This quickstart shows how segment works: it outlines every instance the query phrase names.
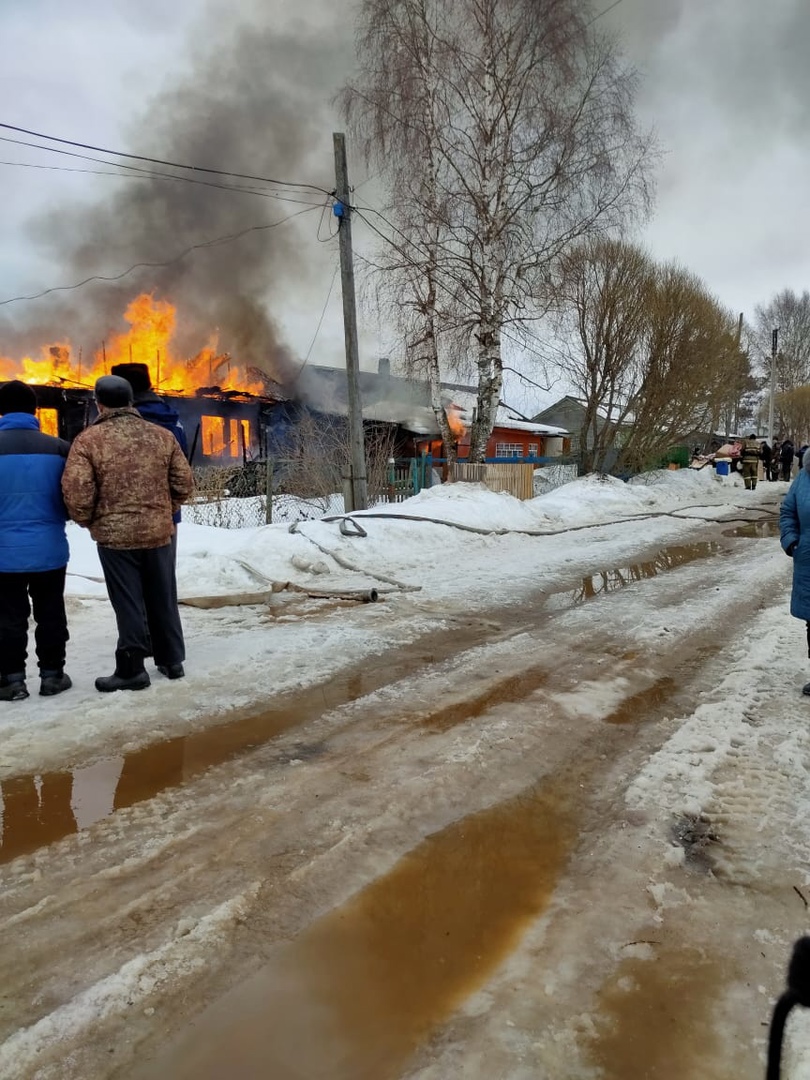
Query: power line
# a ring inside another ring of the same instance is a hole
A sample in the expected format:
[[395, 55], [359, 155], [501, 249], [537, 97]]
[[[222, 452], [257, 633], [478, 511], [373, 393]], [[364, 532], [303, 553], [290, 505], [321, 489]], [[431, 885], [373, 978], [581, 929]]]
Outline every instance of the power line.
[[94, 145], [62, 138], [34, 131], [6, 123], [0, 123], [0, 128], [27, 135], [32, 137], [109, 155], [174, 168], [266, 183], [292, 188], [301, 188], [317, 191], [323, 194], [329, 194], [325, 189], [308, 183], [296, 182], [286, 182], [270, 178], [193, 165], [112, 150]]
[[330, 228], [328, 235], [325, 237], [320, 236], [323, 225], [325, 216], [330, 206], [329, 198], [328, 197], [323, 205], [323, 209], [320, 217], [316, 234], [316, 238], [319, 243], [328, 243], [338, 235], [339, 230], [339, 226], [333, 232]]
[[[124, 173], [106, 172], [108, 171], [77, 168], [73, 168], [62, 166], [50, 166], [41, 164], [12, 161], [0, 160], [0, 165], [21, 167], [45, 170], [108, 176], [126, 179], [132, 179], [137, 177], [131, 177]], [[146, 179], [150, 178], [144, 173], [141, 178]]]
[[[38, 144], [5, 136], [0, 136], [0, 141], [88, 161], [127, 171], [120, 174], [110, 173], [106, 175], [115, 175], [128, 176], [133, 173], [136, 178], [159, 178], [178, 182], [195, 184], [223, 190], [252, 194], [281, 201], [312, 206], [321, 205], [320, 203], [304, 202], [300, 199], [291, 198], [287, 195], [283, 195], [250, 187], [220, 184], [216, 182], [159, 172], [117, 162], [112, 162], [86, 155], [53, 147], [42, 146]], [[32, 167], [49, 168], [41, 165]], [[52, 166], [53, 170], [60, 167]]]
[[621, 4], [624, 0], [615, 0], [608, 7], [601, 11], [585, 24], [586, 28], [605, 16]]
[[[399, 246], [371, 223], [368, 219], [363, 216], [362, 210], [373, 212], [383, 219], [393, 230], [399, 234], [419, 252], [418, 246], [380, 212], [370, 207], [353, 207], [354, 211], [363, 222], [387, 243], [407, 259], [408, 257]], [[502, 328], [500, 332], [503, 337], [522, 349], [531, 353], [545, 362], [546, 357]], [[439, 279], [436, 283], [456, 302], [460, 302], [455, 293]], [[472, 316], [476, 314], [474, 309], [467, 304], [461, 304]]]
[[340, 266], [339, 261], [336, 261], [335, 267], [321, 314], [304, 360], [293, 381], [297, 381], [309, 361], [323, 323]]
[[184, 259], [193, 251], [218, 246], [235, 241], [252, 232], [268, 230], [281, 225], [294, 218], [313, 211], [321, 204], [316, 204], [290, 214], [274, 222], [252, 226], [233, 234], [226, 235], [192, 245], [171, 259], [160, 262], [140, 262], [115, 275], [94, 275], [72, 285], [52, 287], [35, 294], [14, 297], [0, 301], [0, 307], [19, 301], [35, 300], [55, 292], [76, 290], [94, 281], [105, 282], [114, 282], [122, 279], [138, 269], [152, 269], [168, 267]]

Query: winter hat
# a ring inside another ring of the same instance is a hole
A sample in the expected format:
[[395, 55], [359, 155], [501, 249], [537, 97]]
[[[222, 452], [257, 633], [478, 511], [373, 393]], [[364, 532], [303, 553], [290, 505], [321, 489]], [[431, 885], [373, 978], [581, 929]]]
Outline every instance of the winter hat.
[[151, 389], [151, 379], [148, 364], [132, 362], [116, 364], [111, 367], [111, 374], [124, 379], [130, 384], [135, 394], [147, 392]]
[[14, 380], [0, 386], [0, 415], [6, 415], [10, 413], [27, 413], [32, 415], [36, 414], [37, 402], [35, 392], [25, 382]]
[[95, 396], [98, 403], [109, 408], [120, 408], [131, 406], [133, 402], [133, 388], [127, 380], [115, 375], [107, 375], [98, 379], [95, 384]]

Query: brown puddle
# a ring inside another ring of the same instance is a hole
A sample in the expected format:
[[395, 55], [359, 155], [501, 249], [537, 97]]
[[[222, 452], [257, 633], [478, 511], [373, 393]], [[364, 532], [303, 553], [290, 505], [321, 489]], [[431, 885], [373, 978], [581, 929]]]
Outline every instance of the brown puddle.
[[723, 535], [729, 537], [755, 539], [780, 537], [780, 529], [778, 517], [767, 519], [749, 523], [730, 530], [724, 531]]
[[652, 685], [640, 691], [623, 701], [620, 706], [605, 718], [605, 722], [614, 725], [625, 725], [644, 722], [649, 719], [650, 711], [658, 708], [676, 692], [677, 686], [676, 681], [667, 675], [655, 681]]
[[550, 595], [547, 606], [555, 611], [578, 605], [596, 597], [622, 589], [637, 582], [653, 578], [696, 561], [716, 555], [729, 553], [730, 549], [716, 541], [706, 541], [663, 548], [651, 559], [622, 567], [601, 571], [583, 578], [580, 585], [575, 590], [567, 589]]
[[[328, 683], [280, 696], [273, 705], [259, 713], [252, 712], [198, 732], [151, 745], [120, 758], [99, 763], [101, 767], [10, 778], [0, 781], [3, 814], [0, 820], [0, 865], [77, 831], [82, 815], [73, 812], [77, 801], [104, 807], [82, 823], [83, 828], [109, 813], [148, 800], [166, 790], [187, 784], [212, 767], [229, 761], [287, 731], [316, 719], [330, 710], [356, 700], [418, 670], [423, 665], [440, 662], [459, 651], [495, 636], [493, 622], [477, 623], [424, 636], [416, 643], [332, 678]], [[317, 749], [303, 744], [295, 756], [302, 759], [313, 756]]]
[[717, 1031], [719, 1017], [713, 1009], [733, 975], [718, 959], [707, 957], [697, 949], [685, 945], [677, 948], [653, 946], [655, 955], [649, 960], [625, 959], [601, 992], [598, 1010], [600, 1031], [590, 1047], [590, 1055], [603, 1080], [630, 1080], [635, 1077], [650, 1080], [725, 1080], [740, 1073], [728, 1059], [729, 1047], [720, 1041]]
[[578, 834], [568, 792], [578, 786], [570, 778], [558, 779], [551, 789], [535, 789], [454, 823], [426, 839], [343, 906], [321, 918], [292, 943], [280, 949], [273, 963], [208, 1009], [172, 1050], [140, 1076], [203, 1080], [386, 1080], [397, 1076], [415, 1048], [481, 984], [514, 947], [529, 923], [541, 914], [551, 898]]
[[532, 668], [526, 671], [492, 682], [478, 695], [469, 697], [433, 711], [422, 719], [421, 724], [433, 731], [446, 731], [456, 725], [480, 716], [496, 705], [522, 701], [546, 683], [549, 677], [548, 668]]
[[[110, 813], [154, 797], [164, 791], [190, 782], [208, 770], [266, 743], [278, 735], [316, 719], [331, 709], [352, 702], [418, 670], [421, 666], [441, 662], [462, 651], [492, 639], [495, 633], [492, 622], [483, 620], [449, 630], [445, 628], [422, 638], [419, 642], [383, 656], [307, 690], [280, 695], [276, 703], [258, 713], [251, 712], [190, 735], [161, 742], [127, 755], [122, 762], [107, 761], [103, 783], [91, 768], [3, 780], [0, 785], [3, 803], [0, 864], [34, 851], [91, 824]], [[664, 548], [653, 559], [623, 568], [606, 571], [583, 579], [580, 587], [541, 596], [539, 604], [492, 613], [505, 627], [538, 622], [556, 612], [725, 550], [719, 542], [702, 542]], [[539, 688], [547, 677], [536, 668], [522, 675], [510, 677], [472, 702], [455, 703], [426, 717], [425, 724], [441, 730], [484, 712], [497, 702], [518, 700]], [[76, 800], [102, 808], [86, 817], [73, 812]], [[109, 794], [110, 774], [117, 771], [117, 782]], [[306, 747], [299, 756], [308, 756]]]

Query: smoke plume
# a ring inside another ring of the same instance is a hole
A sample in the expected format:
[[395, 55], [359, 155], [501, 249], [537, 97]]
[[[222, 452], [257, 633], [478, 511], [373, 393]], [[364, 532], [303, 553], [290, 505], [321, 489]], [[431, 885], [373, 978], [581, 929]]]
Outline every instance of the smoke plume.
[[[292, 361], [273, 321], [290, 286], [305, 291], [310, 283], [307, 250], [318, 226], [321, 209], [179, 181], [150, 178], [109, 181], [111, 193], [92, 206], [57, 206], [31, 225], [31, 238], [45, 249], [56, 283], [77, 281], [94, 274], [115, 274], [136, 263], [160, 263], [201, 242], [270, 223], [297, 211], [308, 211], [299, 218], [274, 228], [251, 232], [237, 240], [196, 251], [164, 268], [138, 269], [115, 284], [96, 284], [5, 311], [0, 327], [0, 340], [6, 353], [66, 338], [92, 352], [112, 333], [126, 329], [120, 318], [128, 302], [142, 290], [178, 305], [178, 352], [192, 354], [205, 345], [208, 332], [219, 331], [219, 351], [229, 352], [242, 364], [258, 365], [283, 382]], [[231, 27], [229, 13], [209, 21], [185, 74], [151, 97], [140, 120], [132, 126], [126, 149], [152, 157], [285, 180], [304, 181], [332, 190], [331, 99], [350, 61], [351, 41], [345, 31], [335, 32], [334, 17], [319, 18], [317, 28], [302, 23], [284, 30], [262, 3], [263, 21]], [[312, 190], [284, 191], [285, 196], [307, 203], [322, 203], [325, 197]], [[222, 184], [251, 186], [249, 181], [197, 174], [194, 178]], [[131, 161], [127, 163], [166, 172], [173, 170]]]

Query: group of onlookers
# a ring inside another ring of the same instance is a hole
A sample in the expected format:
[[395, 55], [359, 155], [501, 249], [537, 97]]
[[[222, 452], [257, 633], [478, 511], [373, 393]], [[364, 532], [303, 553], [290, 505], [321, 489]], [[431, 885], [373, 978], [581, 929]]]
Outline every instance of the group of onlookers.
[[114, 674], [95, 679], [97, 691], [142, 690], [151, 684], [143, 662], [151, 655], [159, 672], [171, 680], [184, 677], [185, 650], [176, 587], [176, 527], [180, 505], [190, 497], [194, 483], [185, 452], [185, 438], [177, 414], [152, 391], [146, 365], [128, 364], [97, 380], [94, 388], [98, 417], [70, 444], [40, 431], [35, 392], [23, 382], [13, 381], [0, 386], [0, 701], [21, 701], [29, 696], [26, 680], [28, 621], [33, 607], [41, 696], [52, 696], [70, 689], [73, 681], [65, 671], [66, 646], [69, 639], [64, 592], [69, 553], [65, 525], [68, 518], [89, 531], [96, 544], [118, 630]]
[[790, 437], [775, 443], [773, 447], [765, 440], [760, 439], [755, 433], [751, 433], [747, 438], [743, 439], [740, 448], [740, 460], [746, 489], [752, 490], [756, 489], [760, 462], [762, 463], [764, 478], [769, 481], [783, 480], [789, 482], [792, 476], [794, 457], [798, 462], [798, 467], [801, 471], [805, 453], [809, 445], [803, 444], [797, 452]]

